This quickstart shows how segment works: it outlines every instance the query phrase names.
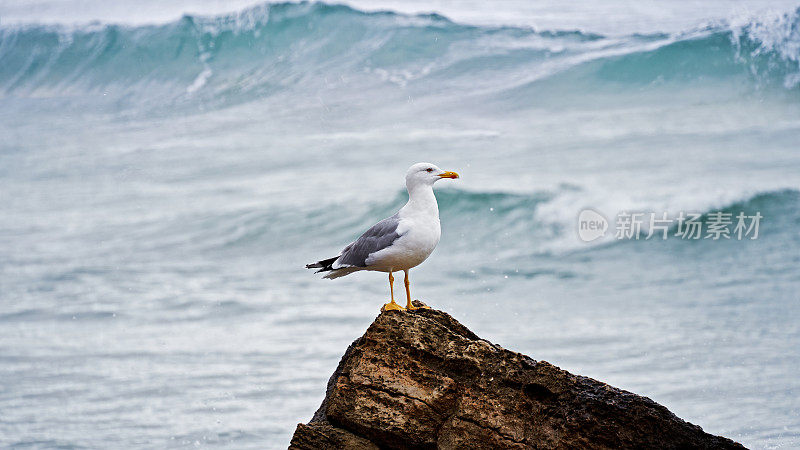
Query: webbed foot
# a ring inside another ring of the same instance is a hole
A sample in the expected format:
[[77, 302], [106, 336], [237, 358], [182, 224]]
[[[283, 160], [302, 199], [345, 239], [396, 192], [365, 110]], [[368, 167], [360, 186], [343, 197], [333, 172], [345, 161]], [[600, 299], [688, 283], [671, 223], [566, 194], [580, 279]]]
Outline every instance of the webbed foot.
[[431, 309], [430, 307], [418, 300], [413, 301], [419, 304], [419, 306], [415, 306], [412, 302], [408, 302], [405, 309], [410, 310], [427, 309]]
[[392, 300], [391, 302], [387, 303], [382, 306], [381, 311], [382, 312], [393, 310], [397, 310], [401, 311], [406, 309], [404, 308]]

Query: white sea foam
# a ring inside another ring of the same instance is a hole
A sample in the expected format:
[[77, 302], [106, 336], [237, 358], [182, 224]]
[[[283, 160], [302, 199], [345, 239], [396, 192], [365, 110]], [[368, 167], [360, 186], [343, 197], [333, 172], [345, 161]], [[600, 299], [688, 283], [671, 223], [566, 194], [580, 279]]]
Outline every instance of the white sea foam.
[[193, 94], [204, 86], [213, 73], [210, 68], [206, 67], [203, 70], [192, 83], [192, 84], [185, 89], [188, 94]]

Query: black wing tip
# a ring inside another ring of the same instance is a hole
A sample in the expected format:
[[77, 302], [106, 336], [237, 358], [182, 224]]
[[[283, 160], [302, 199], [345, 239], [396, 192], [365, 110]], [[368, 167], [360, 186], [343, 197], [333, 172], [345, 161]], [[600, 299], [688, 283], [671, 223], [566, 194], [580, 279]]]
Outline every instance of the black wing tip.
[[314, 273], [317, 273], [325, 271], [329, 271], [333, 270], [332, 266], [333, 262], [337, 260], [340, 257], [338, 256], [319, 261], [315, 263], [305, 265], [307, 269], [319, 268], [319, 270]]

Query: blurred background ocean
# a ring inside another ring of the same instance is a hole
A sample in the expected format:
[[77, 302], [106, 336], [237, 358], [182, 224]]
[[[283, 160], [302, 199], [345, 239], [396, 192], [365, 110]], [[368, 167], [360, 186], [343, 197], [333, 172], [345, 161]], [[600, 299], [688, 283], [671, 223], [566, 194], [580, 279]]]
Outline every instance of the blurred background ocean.
[[[405, 203], [404, 172], [413, 162], [428, 161], [462, 174], [462, 180], [437, 186], [444, 236], [430, 260], [411, 272], [413, 296], [450, 313], [479, 335], [503, 346], [655, 399], [684, 419], [755, 448], [798, 448], [800, 439], [800, 1], [537, 1], [350, 1], [345, 4], [158, 1], [0, 0], [0, 447], [41, 448], [286, 447], [297, 422], [307, 422], [323, 398], [326, 382], [348, 344], [363, 333], [387, 298], [385, 274], [365, 273], [334, 281], [320, 280], [302, 266], [335, 254], [365, 228]], [[612, 218], [618, 211], [762, 213], [757, 240], [602, 240], [587, 245], [576, 237], [577, 214], [588, 206]]]

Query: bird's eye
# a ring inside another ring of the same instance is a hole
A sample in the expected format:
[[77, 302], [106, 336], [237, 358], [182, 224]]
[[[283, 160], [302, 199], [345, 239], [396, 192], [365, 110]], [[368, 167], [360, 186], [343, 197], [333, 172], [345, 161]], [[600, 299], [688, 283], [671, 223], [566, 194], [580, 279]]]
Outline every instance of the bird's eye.
[[428, 172], [432, 172], [433, 170], [433, 168], [427, 168], [426, 171]]

